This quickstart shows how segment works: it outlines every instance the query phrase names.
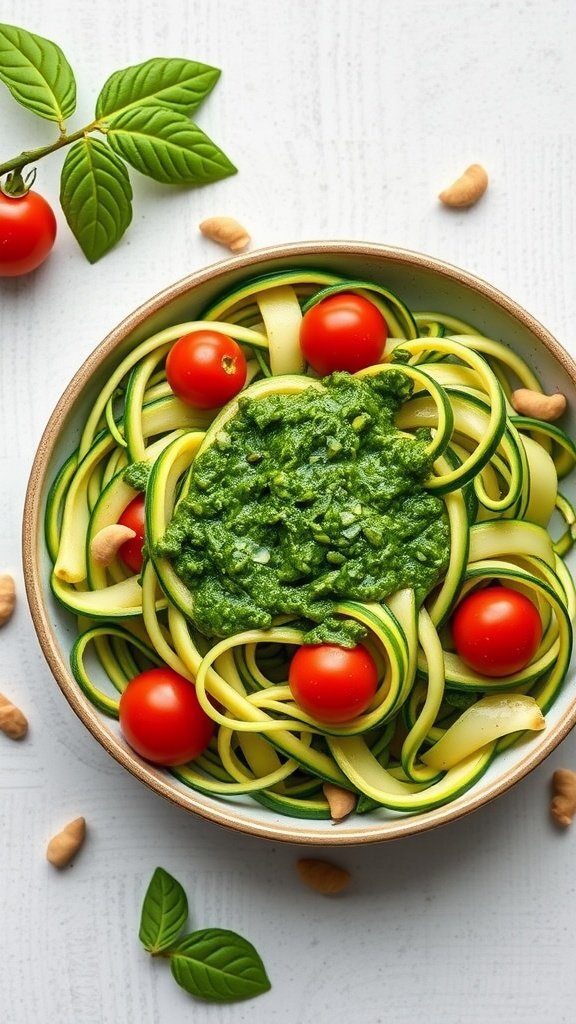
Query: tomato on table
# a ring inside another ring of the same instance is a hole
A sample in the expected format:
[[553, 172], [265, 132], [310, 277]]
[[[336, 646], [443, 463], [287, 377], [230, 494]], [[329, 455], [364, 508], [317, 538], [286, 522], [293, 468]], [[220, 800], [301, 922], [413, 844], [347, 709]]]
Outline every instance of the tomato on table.
[[34, 270], [44, 262], [53, 247], [56, 235], [57, 223], [53, 210], [46, 200], [38, 193], [29, 191], [22, 195], [10, 195], [0, 189], [0, 276], [8, 277], [24, 275]]
[[529, 598], [514, 589], [503, 586], [491, 586], [469, 593], [457, 607], [451, 622], [453, 642], [457, 653], [468, 666], [483, 675], [491, 677], [503, 677], [520, 671], [528, 665], [535, 655], [542, 638], [542, 622], [537, 608]]
[[300, 344], [304, 357], [311, 367], [323, 376], [336, 371], [346, 371], [353, 373], [379, 362], [383, 354], [388, 336], [387, 322], [374, 303], [360, 295], [350, 292], [341, 292], [325, 298], [307, 310], [303, 317], [300, 329]]
[[141, 756], [152, 763], [165, 766], [174, 766], [183, 764], [198, 757], [207, 748], [214, 731], [214, 722], [205, 712], [198, 701], [194, 684], [167, 666], [148, 670], [131, 679], [120, 698], [119, 719], [123, 735], [130, 746]]
[[299, 647], [290, 664], [288, 682], [295, 701], [305, 711], [322, 722], [329, 724], [340, 724], [348, 721], [365, 712], [373, 700], [378, 684], [378, 671], [373, 658], [363, 645], [347, 648], [332, 644], [318, 644]]
[[135, 537], [124, 542], [119, 549], [118, 554], [127, 566], [134, 572], [140, 572], [143, 564], [143, 548], [145, 536], [145, 500], [143, 494], [138, 494], [127, 506], [120, 517], [119, 523], [135, 531]]
[[185, 402], [198, 408], [209, 409], [222, 406], [236, 396], [245, 384], [247, 373], [246, 359], [241, 348], [234, 339], [215, 331], [203, 329], [181, 336], [170, 349], [166, 361], [166, 376], [172, 391]]

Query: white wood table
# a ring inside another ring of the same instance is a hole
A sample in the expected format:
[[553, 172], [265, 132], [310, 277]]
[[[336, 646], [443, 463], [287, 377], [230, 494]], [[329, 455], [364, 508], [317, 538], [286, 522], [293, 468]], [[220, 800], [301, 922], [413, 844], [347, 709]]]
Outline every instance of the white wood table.
[[[226, 252], [198, 234], [200, 220], [224, 212], [246, 222], [256, 247], [291, 240], [338, 238], [385, 242], [433, 254], [486, 278], [524, 305], [576, 355], [574, 315], [576, 309], [575, 66], [576, 9], [570, 0], [379, 0], [242, 0], [102, 1], [4, 0], [1, 18], [59, 42], [76, 72], [79, 92], [77, 127], [89, 122], [96, 94], [110, 72], [156, 55], [192, 57], [223, 68], [222, 79], [198, 114], [198, 121], [238, 165], [239, 175], [198, 191], [172, 189], [133, 175], [136, 213], [123, 242], [93, 267], [84, 260], [57, 205], [62, 153], [40, 162], [36, 186], [58, 210], [59, 236], [51, 259], [33, 276], [0, 280], [0, 569], [16, 575], [20, 599], [13, 621], [0, 632], [0, 690], [15, 697], [30, 717], [30, 736], [18, 746], [0, 734], [0, 1021], [4, 1024], [148, 1024], [186, 1021], [306, 1024], [322, 1022], [483, 1024], [492, 1019], [511, 1024], [570, 1024], [575, 1018], [576, 828], [559, 834], [548, 818], [549, 782], [554, 767], [576, 767], [576, 735], [569, 736], [546, 763], [491, 806], [440, 830], [394, 844], [338, 850], [336, 859], [352, 871], [353, 884], [341, 898], [326, 899], [306, 891], [294, 871], [300, 849], [234, 835], [175, 808], [142, 786], [103, 751], [70, 710], [43, 660], [24, 598], [19, 552], [23, 498], [33, 454], [48, 415], [76, 368], [113, 326], [148, 297], [196, 268], [226, 258]], [[179, 877], [189, 893], [195, 925], [229, 927], [250, 938], [264, 957], [273, 985], [271, 992], [250, 1002], [223, 1006], [199, 1004], [176, 986], [165, 963], [149, 959], [137, 941], [142, 893], [157, 864]], [[51, 140], [53, 129], [18, 106], [3, 86], [0, 90], [1, 160]], [[485, 164], [492, 181], [484, 200], [467, 213], [442, 209], [436, 194], [474, 160]], [[66, 822], [81, 813], [88, 821], [89, 837], [72, 868], [58, 874], [45, 860], [46, 840]]]

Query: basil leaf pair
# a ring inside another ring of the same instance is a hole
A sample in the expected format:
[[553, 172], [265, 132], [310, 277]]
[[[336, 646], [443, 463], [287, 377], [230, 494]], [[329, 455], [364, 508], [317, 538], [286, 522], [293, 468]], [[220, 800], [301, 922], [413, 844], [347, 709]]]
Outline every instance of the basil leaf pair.
[[107, 131], [108, 145], [88, 135], [75, 143], [67, 154], [61, 176], [60, 202], [69, 225], [89, 261], [96, 262], [122, 237], [132, 218], [132, 189], [125, 161], [140, 172], [166, 184], [203, 185], [235, 173], [236, 169], [221, 150], [188, 118], [160, 106], [142, 106], [129, 110], [112, 120]]
[[181, 932], [188, 918], [188, 903], [185, 891], [178, 881], [159, 866], [155, 871], [146, 893], [142, 909], [139, 938], [150, 954], [169, 958], [173, 976], [179, 985], [197, 998], [213, 1002], [230, 1002], [250, 998], [269, 990], [271, 986], [261, 959], [251, 943], [233, 931], [219, 928], [205, 928], [182, 936]]

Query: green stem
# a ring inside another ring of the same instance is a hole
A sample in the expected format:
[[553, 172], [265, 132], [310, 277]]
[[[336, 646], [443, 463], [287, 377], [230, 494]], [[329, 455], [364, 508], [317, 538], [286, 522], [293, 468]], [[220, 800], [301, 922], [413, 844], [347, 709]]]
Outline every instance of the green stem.
[[82, 139], [87, 134], [95, 130], [102, 130], [100, 121], [95, 121], [85, 127], [71, 134], [61, 134], [55, 142], [47, 146], [32, 150], [24, 151], [20, 155], [0, 164], [0, 176], [12, 171], [21, 171], [27, 165], [35, 162], [51, 153]]

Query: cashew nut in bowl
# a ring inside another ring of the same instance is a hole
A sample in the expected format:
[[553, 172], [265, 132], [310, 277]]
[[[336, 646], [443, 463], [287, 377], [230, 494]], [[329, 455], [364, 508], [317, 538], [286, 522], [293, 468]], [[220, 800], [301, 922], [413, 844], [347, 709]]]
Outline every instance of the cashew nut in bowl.
[[112, 524], [100, 530], [93, 538], [91, 544], [91, 554], [95, 563], [105, 567], [111, 564], [124, 543], [136, 536], [135, 531], [125, 525], [119, 524]]
[[541, 420], [547, 422], [551, 422], [560, 418], [566, 410], [567, 402], [564, 394], [558, 393], [549, 395], [526, 388], [521, 388], [513, 392], [511, 396], [511, 403], [516, 412], [521, 415]]

